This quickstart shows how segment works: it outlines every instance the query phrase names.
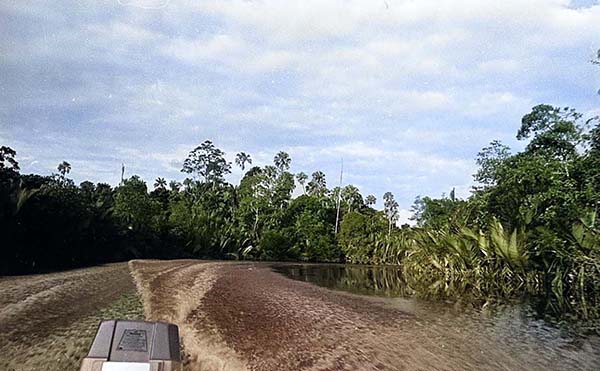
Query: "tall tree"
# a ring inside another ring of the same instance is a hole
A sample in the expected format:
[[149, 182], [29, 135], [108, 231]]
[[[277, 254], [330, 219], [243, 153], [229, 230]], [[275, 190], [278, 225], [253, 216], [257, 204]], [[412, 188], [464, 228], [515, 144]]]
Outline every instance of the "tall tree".
[[66, 161], [64, 161], [58, 165], [57, 169], [63, 178], [65, 178], [67, 174], [69, 174], [71, 170], [71, 164]]
[[392, 223], [395, 223], [398, 219], [398, 211], [399, 206], [397, 202], [394, 198], [394, 195], [390, 192], [386, 192], [383, 197], [384, 201], [384, 211], [387, 217], [388, 221], [388, 235], [392, 234], [391, 233], [392, 227]]
[[364, 205], [364, 201], [362, 196], [358, 188], [352, 185], [346, 185], [341, 191], [341, 201], [344, 206], [344, 212], [347, 213], [360, 210]]
[[245, 165], [248, 164], [252, 164], [252, 160], [250, 155], [245, 153], [246, 152], [241, 152], [236, 155], [236, 157], [235, 162], [237, 166], [239, 166], [243, 172], [245, 169]]
[[500, 167], [504, 162], [511, 155], [509, 147], [496, 140], [490, 142], [489, 147], [485, 147], [477, 154], [476, 162], [479, 167], [478, 171], [474, 175], [474, 179], [485, 186], [490, 186], [495, 185], [498, 177], [498, 172]]
[[74, 184], [72, 180], [67, 178], [67, 174], [69, 174], [71, 170], [71, 164], [66, 161], [63, 161], [63, 162], [59, 164], [57, 168], [59, 172], [59, 174], [57, 178], [55, 175], [55, 180], [56, 180], [58, 184], [64, 187], [69, 186], [73, 186]]
[[453, 202], [455, 202], [457, 200], [456, 197], [456, 193], [455, 188], [452, 188], [451, 192], [450, 190], [449, 199]]
[[291, 160], [290, 155], [283, 151], [279, 151], [274, 158], [274, 163], [275, 165], [279, 170], [281, 172], [289, 170], [291, 162]]
[[583, 134], [584, 129], [579, 122], [583, 115], [568, 107], [561, 108], [548, 105], [539, 105], [532, 108], [532, 111], [523, 117], [521, 126], [517, 135], [517, 139], [521, 140], [532, 137], [526, 148], [526, 151], [533, 154], [539, 154], [564, 161], [577, 155], [576, 148], [584, 138]]
[[315, 171], [312, 175], [312, 179], [309, 183], [307, 188], [310, 195], [323, 195], [326, 190], [326, 183], [325, 174], [320, 171]]
[[303, 193], [306, 194], [306, 189], [305, 185], [308, 178], [308, 175], [303, 172], [300, 172], [296, 174], [296, 179], [303, 189]]
[[367, 195], [365, 199], [365, 203], [368, 207], [369, 206], [375, 205], [376, 201], [376, 197], [373, 195]]
[[227, 162], [224, 157], [225, 153], [214, 146], [214, 144], [209, 140], [208, 139], [189, 153], [188, 157], [184, 162], [183, 167], [181, 171], [198, 177], [202, 177], [205, 182], [216, 183], [224, 180], [224, 175], [231, 173], [231, 163]]

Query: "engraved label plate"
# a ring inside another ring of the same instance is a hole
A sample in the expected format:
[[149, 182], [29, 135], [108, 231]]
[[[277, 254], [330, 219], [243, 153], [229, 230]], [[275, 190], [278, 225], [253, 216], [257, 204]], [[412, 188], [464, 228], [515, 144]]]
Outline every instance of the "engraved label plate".
[[147, 338], [146, 331], [137, 329], [126, 329], [123, 334], [117, 348], [118, 350], [127, 351], [132, 351], [147, 352]]

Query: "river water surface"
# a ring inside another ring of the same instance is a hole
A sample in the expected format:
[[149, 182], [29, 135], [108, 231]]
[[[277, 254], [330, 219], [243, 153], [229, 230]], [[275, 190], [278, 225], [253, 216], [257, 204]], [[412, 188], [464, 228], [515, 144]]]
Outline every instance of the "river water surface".
[[407, 328], [407, 337], [416, 328], [422, 328], [437, 335], [439, 342], [451, 344], [462, 341], [472, 344], [472, 352], [488, 352], [496, 348], [504, 350], [498, 353], [497, 365], [504, 365], [502, 369], [512, 369], [511, 364], [530, 369], [581, 370], [600, 370], [600, 338], [594, 330], [576, 323], [566, 323], [540, 312], [540, 304], [544, 298], [524, 298], [512, 303], [496, 304], [483, 301], [471, 302], [467, 300], [423, 300], [403, 281], [401, 271], [396, 267], [370, 267], [350, 265], [298, 264], [272, 265], [273, 270], [289, 278], [307, 282], [323, 287], [360, 296], [376, 303], [413, 315], [412, 328]]

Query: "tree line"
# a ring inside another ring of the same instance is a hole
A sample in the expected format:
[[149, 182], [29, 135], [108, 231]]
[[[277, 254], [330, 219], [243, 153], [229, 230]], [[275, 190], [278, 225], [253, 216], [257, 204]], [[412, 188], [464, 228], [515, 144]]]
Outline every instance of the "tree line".
[[[600, 130], [598, 117], [585, 117], [571, 108], [537, 105], [523, 118], [516, 138], [529, 141], [524, 150], [516, 153], [499, 141], [493, 141], [477, 155], [478, 171], [474, 175], [477, 185], [467, 199], [458, 199], [453, 191], [439, 198], [417, 197], [412, 209], [416, 227], [398, 226], [398, 204], [390, 191], [383, 195], [384, 210], [374, 210], [375, 195], [363, 196], [355, 185], [328, 188], [325, 175], [322, 171], [292, 174], [290, 170], [291, 158], [286, 152], [278, 152], [270, 166], [252, 166], [252, 156], [243, 152], [238, 153], [234, 161], [245, 173], [237, 186], [224, 180], [233, 164], [226, 160], [225, 153], [208, 140], [193, 149], [183, 163], [182, 171], [188, 175], [182, 183], [157, 178], [150, 192], [147, 185], [138, 175], [125, 179], [117, 186], [86, 181], [76, 185], [69, 177], [72, 165], [63, 161], [52, 176], [21, 174], [16, 151], [6, 146], [0, 147], [0, 233], [2, 245], [0, 263], [1, 274], [21, 274], [138, 258], [188, 258], [239, 259], [400, 265], [405, 275], [416, 286], [429, 287], [428, 295], [445, 295], [450, 287], [467, 285], [471, 293], [483, 297], [509, 297], [527, 292], [545, 293], [556, 298], [548, 304], [555, 311], [575, 310], [578, 316], [592, 317], [600, 315], [600, 226], [596, 217], [600, 201]], [[296, 186], [301, 187], [302, 195], [292, 198]]]

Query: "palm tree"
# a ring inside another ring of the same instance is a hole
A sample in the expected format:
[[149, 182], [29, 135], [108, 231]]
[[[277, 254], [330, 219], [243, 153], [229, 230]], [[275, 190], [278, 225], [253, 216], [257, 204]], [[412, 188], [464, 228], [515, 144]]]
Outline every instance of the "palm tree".
[[291, 160], [290, 155], [285, 152], [281, 151], [277, 153], [277, 154], [274, 158], [274, 163], [277, 168], [282, 172], [289, 169], [290, 168]]
[[309, 194], [313, 195], [317, 195], [321, 194], [325, 191], [326, 187], [326, 182], [324, 173], [320, 171], [317, 171], [312, 174], [312, 180], [309, 182], [308, 187]]
[[308, 175], [303, 172], [298, 172], [300, 173], [296, 174], [296, 179], [303, 189], [303, 193], [306, 194], [306, 190], [305, 185], [307, 178], [308, 180]]
[[172, 191], [179, 192], [179, 191], [182, 186], [182, 184], [180, 182], [173, 180], [171, 182], [170, 180], [169, 186]]
[[155, 188], [158, 188], [165, 189], [167, 185], [167, 181], [163, 178], [162, 177], [158, 177], [155, 182], [154, 185]]
[[245, 169], [245, 163], [252, 164], [252, 160], [250, 155], [249, 155], [244, 152], [241, 152], [236, 155], [235, 163], [242, 169], [240, 170], [244, 171]]
[[312, 174], [312, 179], [316, 184], [320, 186], [320, 188], [324, 189], [326, 186], [325, 174], [324, 173], [320, 171], [317, 171]]
[[373, 195], [369, 195], [365, 198], [365, 202], [367, 206], [375, 205], [376, 201], [376, 197]]
[[356, 210], [360, 209], [364, 203], [362, 196], [358, 188], [352, 185], [348, 185], [342, 189], [340, 194], [341, 198], [346, 208], [345, 212], [347, 213]]
[[57, 168], [59, 172], [62, 175], [63, 179], [66, 175], [66, 174], [70, 173], [71, 169], [71, 164], [66, 161], [63, 161], [63, 162], [59, 164]]

